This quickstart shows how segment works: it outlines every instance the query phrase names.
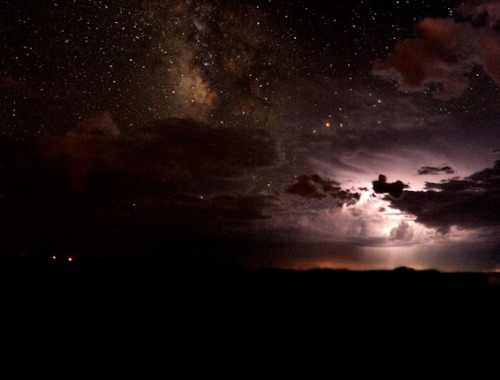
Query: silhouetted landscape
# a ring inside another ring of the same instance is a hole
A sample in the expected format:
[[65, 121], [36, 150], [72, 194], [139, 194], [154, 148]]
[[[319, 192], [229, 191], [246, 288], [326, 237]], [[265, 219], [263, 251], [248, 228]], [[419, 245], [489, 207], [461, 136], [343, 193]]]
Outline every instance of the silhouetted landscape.
[[425, 347], [425, 355], [429, 357], [445, 352], [454, 355], [469, 351], [486, 350], [486, 343], [500, 337], [496, 326], [500, 313], [497, 306], [500, 297], [500, 273], [443, 273], [433, 270], [418, 271], [404, 267], [389, 271], [314, 270], [301, 271], [272, 269], [216, 268], [189, 268], [153, 262], [81, 260], [77, 262], [54, 261], [37, 258], [3, 258], [0, 268], [0, 286], [3, 326], [8, 326], [3, 333], [3, 342], [16, 357], [31, 358], [45, 356], [62, 358], [83, 357], [90, 363], [110, 357], [126, 358], [157, 357], [173, 363], [185, 358], [217, 358], [245, 365], [262, 366], [279, 354], [292, 359], [307, 354], [341, 357], [380, 354], [381, 346], [387, 355], [398, 355], [405, 351]]

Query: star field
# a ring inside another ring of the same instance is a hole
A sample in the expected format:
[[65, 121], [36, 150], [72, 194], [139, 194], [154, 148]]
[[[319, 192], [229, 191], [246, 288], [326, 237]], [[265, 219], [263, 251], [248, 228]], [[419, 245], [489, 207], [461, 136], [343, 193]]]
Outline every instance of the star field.
[[[353, 84], [342, 91], [354, 92], [360, 80], [366, 81], [375, 60], [393, 49], [394, 44], [412, 33], [412, 25], [424, 17], [445, 17], [459, 2], [445, 2], [431, 7], [428, 2], [392, 2], [384, 5], [371, 1], [359, 1], [350, 6], [346, 4], [326, 5], [315, 3], [259, 1], [243, 3], [221, 2], [168, 2], [146, 1], [110, 2], [88, 1], [60, 1], [47, 6], [7, 1], [2, 35], [5, 52], [2, 57], [3, 76], [28, 86], [42, 98], [51, 97], [52, 114], [39, 121], [41, 130], [68, 128], [53, 125], [52, 119], [64, 113], [64, 120], [76, 119], [91, 111], [109, 109], [123, 128], [129, 128], [141, 121], [175, 116], [200, 118], [215, 123], [227, 122], [275, 126], [280, 121], [269, 117], [286, 115], [290, 110], [280, 107], [280, 103], [293, 94], [283, 94], [278, 84], [300, 77], [307, 78], [321, 76], [346, 78]], [[24, 107], [22, 97], [17, 102], [3, 105], [3, 113], [11, 119], [3, 129], [3, 133], [22, 134], [22, 128], [28, 128], [20, 119]], [[374, 91], [386, 91], [376, 83]], [[29, 131], [34, 128], [30, 120]], [[300, 93], [300, 86], [293, 91]]]
[[[497, 54], [500, 50], [500, 9], [495, 0], [345, 1], [326, 3], [321, 1], [251, 0], [245, 1], [63, 0], [46, 2], [5, 1], [0, 21], [0, 134], [4, 151], [0, 169], [1, 193], [12, 205], [3, 205], [6, 215], [23, 215], [34, 206], [40, 224], [45, 224], [44, 207], [57, 215], [55, 224], [67, 224], [71, 234], [96, 234], [107, 242], [137, 229], [139, 235], [224, 236], [254, 240], [307, 241], [349, 244], [353, 247], [424, 246], [431, 243], [471, 240], [485, 242], [498, 228], [497, 221], [456, 224], [460, 216], [441, 221], [424, 199], [425, 191], [450, 191], [450, 199], [472, 199], [445, 186], [434, 186], [427, 176], [435, 175], [444, 183], [460, 178], [466, 180], [495, 167], [500, 106], [500, 71]], [[389, 185], [398, 181], [407, 186], [399, 200], [392, 199], [389, 192], [375, 193], [371, 186], [379, 175], [387, 176]], [[60, 191], [63, 198], [43, 206], [43, 195]], [[76, 219], [61, 209], [69, 203], [85, 215]], [[45, 175], [61, 187], [46, 184]], [[113, 202], [104, 202], [114, 192]], [[481, 190], [490, 195], [491, 186]], [[499, 206], [495, 196], [491, 207]]]

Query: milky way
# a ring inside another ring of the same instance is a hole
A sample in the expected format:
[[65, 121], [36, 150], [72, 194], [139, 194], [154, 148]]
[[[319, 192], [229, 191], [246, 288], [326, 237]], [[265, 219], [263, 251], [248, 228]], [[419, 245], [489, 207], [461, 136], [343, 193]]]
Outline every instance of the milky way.
[[[7, 53], [2, 56], [5, 77], [29, 86], [35, 96], [57, 98], [53, 112], [72, 112], [82, 114], [98, 109], [110, 109], [123, 128], [148, 120], [166, 117], [191, 117], [216, 123], [227, 122], [244, 126], [268, 125], [271, 112], [280, 117], [291, 112], [289, 100], [300, 101], [307, 89], [298, 84], [283, 91], [280, 85], [302, 78], [315, 80], [317, 76], [347, 78], [352, 84], [341, 92], [352, 92], [360, 77], [366, 77], [372, 62], [392, 48], [395, 42], [411, 30], [408, 21], [426, 13], [426, 7], [398, 4], [390, 11], [371, 2], [359, 2], [349, 7], [343, 4], [326, 6], [262, 1], [235, 3], [227, 1], [216, 2], [177, 1], [80, 2], [64, 1], [45, 6], [7, 2], [3, 38]], [[449, 7], [443, 6], [426, 14], [444, 14]], [[336, 117], [340, 118], [346, 114], [332, 107]], [[340, 98], [350, 95], [341, 93]], [[376, 90], [383, 91], [378, 84]]]
[[259, 5], [172, 1], [164, 2], [149, 1], [139, 2], [67, 2], [55, 3], [47, 7], [12, 4], [8, 6], [8, 38], [15, 38], [7, 41], [9, 54], [3, 57], [6, 76], [30, 85], [42, 97], [44, 93], [62, 100], [57, 108], [63, 109], [67, 102], [77, 102], [80, 113], [97, 108], [112, 109], [124, 126], [162, 117], [190, 117], [218, 123], [236, 121], [248, 126], [266, 124], [270, 106], [271, 87], [277, 76], [279, 70], [285, 69], [291, 60], [290, 37], [282, 29], [275, 14], [271, 19]]
[[[140, 241], [202, 238], [279, 244], [329, 243], [333, 254], [321, 263], [351, 263], [353, 267], [394, 265], [362, 258], [361, 252], [396, 248], [445, 252], [441, 247], [469, 243], [486, 244], [486, 252], [496, 252], [498, 220], [485, 210], [499, 210], [494, 173], [498, 166], [500, 101], [498, 56], [500, 45], [498, 2], [492, 0], [406, 1], [344, 1], [328, 4], [318, 1], [132, 1], [62, 1], [40, 4], [6, 1], [1, 18], [0, 93], [0, 130], [2, 151], [0, 170], [3, 219], [11, 228], [2, 231], [13, 250], [21, 250], [16, 241], [24, 240], [22, 250], [30, 250], [45, 239], [51, 244], [84, 252], [93, 238], [112, 249], [116, 242], [134, 236]], [[386, 178], [385, 186], [400, 184], [397, 194], [372, 188], [379, 178]], [[442, 258], [414, 264], [409, 253], [404, 264], [441, 266]], [[272, 263], [302, 266], [291, 254]], [[73, 243], [59, 241], [60, 230], [73, 238]], [[303, 262], [315, 263], [317, 252]]]

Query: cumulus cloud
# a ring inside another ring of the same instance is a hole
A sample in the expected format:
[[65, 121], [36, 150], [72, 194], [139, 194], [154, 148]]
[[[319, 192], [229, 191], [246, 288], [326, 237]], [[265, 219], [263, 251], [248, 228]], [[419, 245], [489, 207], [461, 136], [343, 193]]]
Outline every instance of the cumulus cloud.
[[290, 194], [298, 195], [305, 198], [323, 199], [329, 197], [336, 199], [339, 205], [346, 203], [352, 204], [356, 202], [360, 197], [359, 193], [352, 193], [351, 191], [342, 189], [337, 182], [324, 179], [315, 173], [314, 175], [302, 175], [297, 178], [297, 182], [287, 187], [285, 191]]
[[[170, 119], [152, 123], [127, 135], [121, 133], [108, 112], [99, 112], [83, 118], [75, 128], [71, 129], [63, 136], [45, 136], [17, 145], [17, 154], [5, 156], [4, 180], [14, 186], [17, 180], [22, 188], [33, 187], [39, 191], [41, 186], [47, 190], [51, 188], [58, 191], [65, 189], [93, 190], [99, 192], [111, 190], [116, 194], [144, 190], [155, 186], [164, 193], [181, 191], [214, 191], [221, 182], [239, 179], [252, 170], [271, 166], [279, 160], [278, 147], [270, 134], [262, 130], [237, 130], [229, 128], [214, 128], [192, 120]], [[6, 145], [10, 144], [8, 140], [3, 140]]]
[[114, 137], [120, 135], [120, 131], [117, 125], [115, 124], [109, 111], [100, 111], [87, 115], [80, 120], [77, 124], [76, 128], [72, 129], [68, 131], [67, 136], [91, 136]]
[[111, 237], [127, 239], [143, 235], [170, 236], [222, 236], [267, 216], [267, 211], [276, 203], [272, 195], [250, 193], [247, 178], [278, 164], [280, 158], [276, 142], [267, 131], [259, 130], [237, 130], [229, 128], [214, 128], [192, 120], [170, 119], [151, 123], [132, 133], [122, 134], [107, 111], [89, 114], [63, 136], [45, 136], [24, 140], [17, 140], [4, 137], [0, 139], [0, 193], [3, 199], [0, 204], [1, 224], [9, 228], [0, 229], [0, 236], [11, 237], [13, 242], [25, 241], [33, 246], [48, 244], [56, 246], [60, 243], [59, 236], [65, 236], [64, 242], [87, 242]]
[[388, 183], [386, 175], [379, 175], [378, 180], [372, 181], [373, 187], [374, 192], [380, 194], [389, 193], [393, 198], [398, 198], [402, 196], [404, 188], [408, 188], [410, 187], [399, 180], [393, 183]]
[[406, 192], [404, 198], [391, 200], [392, 206], [416, 216], [418, 221], [430, 227], [437, 228], [444, 232], [448, 232], [453, 225], [462, 228], [476, 228], [500, 226], [500, 195], [500, 160], [497, 160], [492, 168], [485, 169], [463, 179], [452, 179], [437, 183], [427, 183], [427, 191], [416, 191]]
[[392, 229], [391, 230], [389, 236], [389, 240], [402, 241], [408, 241], [412, 239], [413, 237], [413, 231], [411, 227], [407, 222], [403, 221], [401, 222], [400, 222], [398, 226]]
[[[434, 85], [433, 93], [436, 98], [447, 99], [461, 95], [469, 86], [468, 76], [475, 65], [480, 65], [495, 83], [500, 84], [500, 34], [497, 27], [499, 19], [498, 2], [494, 0], [473, 1], [465, 1], [456, 11], [467, 18], [459, 22], [452, 18], [444, 19], [424, 19], [415, 25], [414, 29], [415, 37], [401, 41], [396, 45], [394, 53], [389, 54], [384, 60], [379, 60], [374, 64], [373, 73], [386, 79], [397, 81], [401, 90], [413, 92], [423, 91]], [[479, 25], [476, 21], [481, 17], [485, 20]]]
[[419, 169], [418, 172], [419, 175], [429, 175], [448, 174], [454, 174], [455, 172], [453, 168], [449, 166], [436, 167], [424, 166]]

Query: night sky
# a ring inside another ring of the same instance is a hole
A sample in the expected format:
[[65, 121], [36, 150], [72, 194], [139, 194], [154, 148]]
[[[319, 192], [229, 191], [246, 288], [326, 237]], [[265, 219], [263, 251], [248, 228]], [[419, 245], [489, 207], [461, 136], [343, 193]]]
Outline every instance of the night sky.
[[0, 18], [0, 237], [3, 252], [24, 256], [70, 255], [75, 258], [158, 259], [183, 263], [307, 269], [312, 268], [387, 269], [403, 266], [451, 271], [500, 271], [500, 0], [322, 1], [69, 0], [45, 1], [3, 0]]

